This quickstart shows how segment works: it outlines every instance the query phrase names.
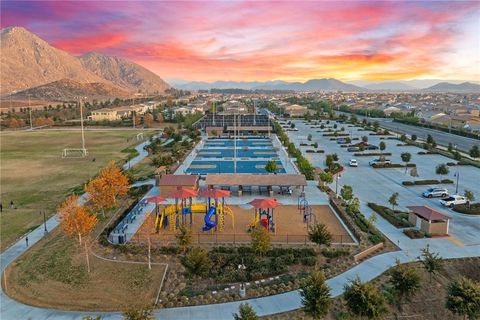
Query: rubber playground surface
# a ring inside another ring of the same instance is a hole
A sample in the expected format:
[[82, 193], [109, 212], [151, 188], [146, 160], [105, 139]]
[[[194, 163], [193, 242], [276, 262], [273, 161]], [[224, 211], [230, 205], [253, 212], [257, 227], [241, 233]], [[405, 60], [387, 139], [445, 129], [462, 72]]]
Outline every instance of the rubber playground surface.
[[[206, 214], [194, 213], [192, 217], [193, 221], [191, 228], [193, 236], [192, 240], [194, 244], [210, 243], [214, 242], [223, 243], [227, 243], [242, 242], [247, 243], [251, 240], [248, 230], [254, 219], [254, 208], [246, 209], [235, 205], [230, 207], [234, 214], [234, 225], [231, 217], [226, 215], [224, 228], [224, 232], [216, 232], [214, 228], [207, 232], [201, 231], [205, 225], [204, 218]], [[274, 209], [274, 221], [276, 225], [276, 234], [270, 233], [272, 242], [275, 243], [303, 243], [308, 240], [307, 224], [303, 221], [303, 214], [300, 213], [296, 205], [282, 205]], [[328, 229], [333, 236], [333, 242], [351, 243], [353, 240], [338, 219], [329, 206], [323, 205], [313, 205], [311, 207], [317, 221], [326, 224]], [[150, 234], [152, 242], [161, 245], [176, 244], [175, 233], [168, 227], [160, 229], [159, 233]], [[144, 224], [133, 237], [131, 241], [146, 241], [148, 229]]]

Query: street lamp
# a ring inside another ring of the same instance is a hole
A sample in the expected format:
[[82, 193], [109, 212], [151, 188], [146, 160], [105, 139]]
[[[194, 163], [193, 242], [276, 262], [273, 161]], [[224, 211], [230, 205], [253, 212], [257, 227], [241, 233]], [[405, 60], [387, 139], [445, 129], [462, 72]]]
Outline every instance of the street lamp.
[[[240, 297], [244, 298], [246, 295], [246, 287], [244, 282], [241, 282], [240, 285], [239, 291]], [[243, 258], [241, 264], [238, 265], [238, 268], [239, 272], [245, 271], [246, 270], [246, 266], [244, 265]]]
[[43, 210], [39, 213], [42, 214], [43, 214], [44, 228], [44, 233], [47, 234], [48, 232], [46, 224], [46, 215], [45, 210]]
[[458, 194], [459, 180], [459, 171], [457, 171], [454, 175], [455, 178], [456, 176], [456, 190], [455, 194], [459, 195]]
[[337, 173], [335, 179], [336, 183], [335, 190], [336, 197], [338, 198], [338, 181], [341, 176], [341, 174], [339, 173]]

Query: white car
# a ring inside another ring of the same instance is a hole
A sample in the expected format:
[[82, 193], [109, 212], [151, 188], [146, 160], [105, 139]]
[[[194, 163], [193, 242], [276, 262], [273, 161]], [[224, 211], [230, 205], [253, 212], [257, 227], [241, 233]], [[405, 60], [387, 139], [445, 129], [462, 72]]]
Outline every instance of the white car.
[[392, 162], [388, 159], [382, 159], [378, 158], [380, 159], [374, 159], [370, 161], [369, 162], [369, 166], [380, 165], [390, 165], [391, 163]]
[[358, 163], [356, 159], [351, 159], [349, 162], [349, 166], [352, 167], [358, 167]]
[[463, 196], [457, 195], [452, 195], [448, 197], [441, 199], [440, 202], [443, 206], [449, 207], [451, 208], [455, 206], [455, 205], [468, 204], [469, 202], [467, 198]]

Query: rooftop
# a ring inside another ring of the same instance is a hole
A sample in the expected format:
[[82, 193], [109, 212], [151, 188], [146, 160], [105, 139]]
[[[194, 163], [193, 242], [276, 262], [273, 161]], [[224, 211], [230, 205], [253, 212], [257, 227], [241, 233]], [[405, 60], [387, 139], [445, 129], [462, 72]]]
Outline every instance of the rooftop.
[[418, 216], [430, 221], [446, 220], [451, 219], [450, 217], [439, 212], [427, 206], [407, 206], [408, 209]]

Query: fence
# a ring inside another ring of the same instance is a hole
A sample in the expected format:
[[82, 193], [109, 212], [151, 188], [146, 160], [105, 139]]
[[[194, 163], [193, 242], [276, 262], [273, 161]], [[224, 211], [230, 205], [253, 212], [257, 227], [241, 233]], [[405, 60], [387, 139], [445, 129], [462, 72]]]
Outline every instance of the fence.
[[[192, 235], [192, 245], [202, 245], [241, 244], [250, 244], [251, 240], [250, 235], [245, 233], [239, 234], [206, 233], [197, 233]], [[276, 235], [270, 234], [271, 243], [274, 244], [310, 245], [314, 244], [309, 240], [309, 235], [276, 234]], [[174, 234], [156, 234], [151, 236], [151, 243], [164, 246], [172, 245], [176, 245], [177, 242]], [[332, 235], [332, 244], [352, 244], [351, 236], [345, 235]], [[148, 242], [148, 235], [136, 233], [129, 242], [139, 244]]]

